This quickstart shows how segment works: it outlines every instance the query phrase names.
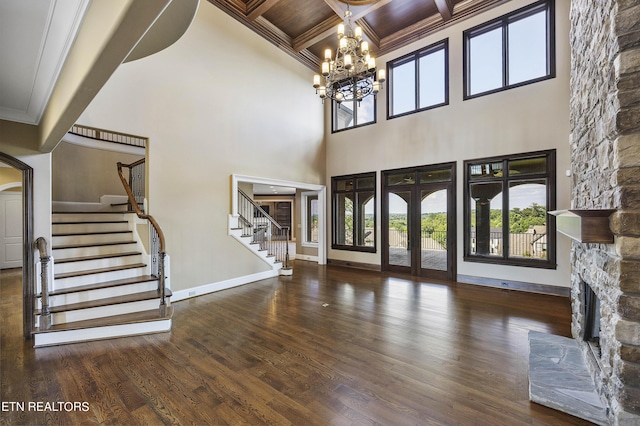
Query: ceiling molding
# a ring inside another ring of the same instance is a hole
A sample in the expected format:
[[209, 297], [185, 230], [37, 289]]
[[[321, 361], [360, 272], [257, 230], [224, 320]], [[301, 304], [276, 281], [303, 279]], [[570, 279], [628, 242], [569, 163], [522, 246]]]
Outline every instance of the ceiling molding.
[[247, 17], [250, 21], [254, 20], [265, 13], [279, 2], [281, 0], [251, 0], [246, 4]]
[[337, 25], [338, 25], [344, 21], [340, 17], [334, 16], [324, 21], [297, 37], [293, 43], [293, 49], [298, 52], [330, 36], [335, 33]]
[[360, 26], [363, 32], [369, 39], [371, 45], [377, 49], [379, 49], [380, 45], [380, 38], [373, 28], [369, 24], [366, 20], [363, 19], [356, 21], [356, 24]]
[[[3, 37], [14, 42], [7, 44], [8, 49], [3, 48], [2, 56], [4, 64], [0, 67], [1, 71], [0, 76], [0, 119], [35, 125], [39, 124], [68, 54], [74, 42], [90, 1], [86, 0], [63, 0], [65, 1], [8, 2], [0, 7], [5, 13], [0, 14], [0, 25], [3, 29]], [[46, 20], [37, 23], [33, 22], [37, 16], [42, 16]]]

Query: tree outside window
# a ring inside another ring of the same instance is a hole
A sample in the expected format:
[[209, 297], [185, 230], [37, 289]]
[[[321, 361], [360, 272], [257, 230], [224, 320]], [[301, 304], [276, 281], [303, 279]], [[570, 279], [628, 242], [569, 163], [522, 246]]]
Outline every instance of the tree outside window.
[[333, 201], [332, 214], [332, 248], [337, 249], [368, 251], [375, 252], [375, 187], [376, 181], [375, 172], [362, 174], [336, 177], [332, 177], [332, 197]]
[[555, 151], [548, 151], [477, 160], [465, 161], [465, 260], [555, 268], [555, 220], [546, 213], [555, 209]]

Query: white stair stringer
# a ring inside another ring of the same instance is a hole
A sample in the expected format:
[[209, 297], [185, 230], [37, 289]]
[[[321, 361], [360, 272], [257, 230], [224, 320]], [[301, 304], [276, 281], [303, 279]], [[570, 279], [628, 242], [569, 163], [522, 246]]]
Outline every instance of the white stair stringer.
[[150, 275], [150, 256], [137, 231], [141, 223], [132, 212], [61, 212], [52, 214], [52, 239], [48, 306], [50, 314], [45, 317], [43, 324], [51, 324], [47, 329], [39, 330], [42, 305], [42, 297], [39, 285], [34, 303], [35, 313], [34, 346], [36, 347], [135, 335], [170, 331], [172, 310], [170, 305], [169, 268], [165, 267], [165, 305], [161, 306], [158, 288], [158, 278]]
[[274, 256], [269, 256], [266, 250], [261, 250], [258, 244], [252, 243], [252, 239], [250, 236], [243, 235], [242, 230], [238, 225], [238, 216], [229, 215], [229, 235], [235, 239], [266, 263], [274, 270], [279, 271], [282, 267], [282, 262], [276, 261]]
[[148, 321], [140, 323], [133, 323], [109, 326], [95, 327], [90, 327], [79, 329], [73, 329], [61, 331], [49, 332], [35, 334], [35, 338], [34, 347], [41, 347], [73, 343], [90, 341], [130, 336], [167, 332], [171, 331], [172, 319], [163, 319], [165, 320]]

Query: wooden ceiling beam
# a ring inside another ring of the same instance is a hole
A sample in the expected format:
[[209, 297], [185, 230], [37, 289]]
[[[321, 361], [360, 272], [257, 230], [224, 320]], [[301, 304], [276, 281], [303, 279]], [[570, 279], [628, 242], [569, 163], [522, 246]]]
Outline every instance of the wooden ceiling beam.
[[344, 16], [344, 10], [340, 4], [340, 2], [336, 0], [324, 0], [327, 5], [341, 18], [345, 17]]
[[355, 22], [362, 28], [363, 33], [367, 36], [372, 47], [376, 49], [380, 47], [380, 38], [373, 28], [369, 25], [367, 21], [363, 19], [361, 19]]
[[341, 18], [334, 16], [329, 18], [305, 32], [293, 40], [293, 48], [297, 53], [328, 37], [332, 34], [335, 34], [335, 29], [337, 25], [343, 22]]
[[[353, 12], [352, 19], [354, 21], [364, 18], [368, 14], [374, 11], [379, 8], [384, 6], [393, 1], [394, 0], [380, 0], [370, 5], [360, 6], [353, 6], [352, 11]], [[344, 11], [347, 10], [340, 5], [344, 4], [338, 0], [324, 0], [327, 5], [339, 16], [344, 19]]]
[[452, 0], [435, 0], [435, 3], [440, 14], [443, 20], [443, 21], [447, 21], [453, 17], [454, 5]]
[[247, 17], [250, 21], [254, 21], [257, 17], [261, 16], [281, 0], [251, 0], [246, 4], [247, 13]]

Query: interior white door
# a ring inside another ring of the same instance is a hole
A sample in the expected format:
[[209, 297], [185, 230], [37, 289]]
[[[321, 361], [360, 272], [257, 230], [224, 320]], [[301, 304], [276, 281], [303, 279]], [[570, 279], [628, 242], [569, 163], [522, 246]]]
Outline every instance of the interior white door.
[[23, 243], [22, 238], [22, 194], [19, 192], [12, 192], [6, 191], [0, 193], [0, 269], [17, 268], [22, 266]]

